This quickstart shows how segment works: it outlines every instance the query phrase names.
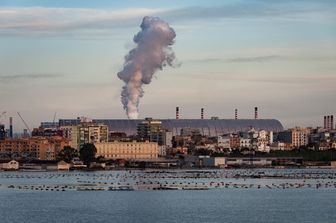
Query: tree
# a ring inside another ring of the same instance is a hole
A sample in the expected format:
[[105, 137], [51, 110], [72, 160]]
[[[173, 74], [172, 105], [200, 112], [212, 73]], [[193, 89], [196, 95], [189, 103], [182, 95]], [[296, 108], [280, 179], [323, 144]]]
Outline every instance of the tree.
[[62, 160], [66, 162], [71, 162], [71, 161], [73, 158], [78, 156], [78, 154], [77, 150], [69, 146], [64, 146], [64, 148], [59, 152], [57, 156], [57, 160]]
[[84, 163], [88, 168], [90, 164], [90, 163], [95, 160], [95, 157], [97, 150], [94, 144], [90, 143], [87, 143], [83, 145], [80, 150], [80, 158]]

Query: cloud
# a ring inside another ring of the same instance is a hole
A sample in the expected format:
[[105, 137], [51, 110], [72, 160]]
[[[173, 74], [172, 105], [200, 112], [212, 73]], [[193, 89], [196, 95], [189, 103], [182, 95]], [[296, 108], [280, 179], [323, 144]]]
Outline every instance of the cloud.
[[45, 79], [56, 78], [63, 77], [63, 75], [61, 74], [15, 74], [11, 75], [0, 75], [0, 80], [3, 81], [8, 81], [23, 80], [27, 80], [31, 79], [32, 80]]
[[204, 58], [187, 60], [184, 62], [191, 63], [260, 63], [264, 62], [283, 61], [315, 61], [319, 62], [328, 61], [335, 61], [336, 57], [334, 56], [296, 56], [276, 55], [266, 55], [262, 56], [245, 57], [223, 58], [217, 57], [208, 58]]
[[201, 59], [191, 60], [186, 61], [186, 62], [197, 63], [237, 63], [256, 62], [263, 62], [276, 61], [290, 59], [286, 56], [276, 55], [268, 55], [264, 56], [246, 57], [224, 58], [205, 58]]
[[330, 75], [308, 76], [291, 76], [287, 75], [265, 76], [252, 76], [249, 74], [243, 74], [237, 75], [239, 74], [221, 73], [213, 73], [209, 74], [195, 73], [185, 74], [181, 75], [176, 75], [176, 77], [182, 78], [202, 80], [211, 81], [228, 81], [251, 82], [261, 83], [278, 84], [286, 84], [284, 85], [292, 84], [296, 85], [311, 84], [321, 86], [321, 84], [330, 84], [335, 83], [336, 79], [336, 75]]
[[53, 35], [77, 31], [108, 30], [120, 29], [137, 26], [142, 17], [147, 15], [152, 16], [159, 16], [171, 22], [194, 21], [203, 21], [204, 19], [237, 18], [293, 18], [297, 15], [304, 15], [308, 13], [312, 13], [321, 12], [325, 15], [335, 15], [336, 10], [335, 3], [322, 1], [322, 3], [314, 2], [310, 2], [310, 4], [303, 4], [306, 2], [294, 1], [295, 4], [278, 3], [275, 1], [266, 1], [258, 0], [238, 3], [207, 7], [162, 8], [135, 8], [114, 10], [102, 9], [80, 8], [50, 8], [46, 7], [0, 8], [0, 34], [5, 35]]
[[108, 29], [129, 27], [131, 24], [139, 22], [139, 18], [149, 14], [155, 14], [161, 12], [161, 9], [147, 9], [143, 8], [120, 10], [115, 11], [111, 10], [76, 8], [58, 8], [36, 7], [31, 7], [27, 8], [0, 8], [0, 33], [5, 34], [38, 34], [42, 35], [53, 34], [61, 32], [66, 32], [78, 30], [103, 30]]

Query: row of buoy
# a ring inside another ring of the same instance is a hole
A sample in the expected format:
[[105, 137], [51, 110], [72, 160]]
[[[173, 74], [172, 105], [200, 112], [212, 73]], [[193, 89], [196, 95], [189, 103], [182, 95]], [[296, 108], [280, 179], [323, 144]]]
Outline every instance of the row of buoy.
[[332, 183], [324, 184], [304, 184], [298, 183], [290, 184], [292, 183], [270, 184], [265, 185], [257, 184], [227, 184], [229, 183], [222, 184], [216, 183], [218, 184], [205, 184], [201, 185], [197, 184], [152, 184], [122, 185], [106, 187], [96, 186], [84, 186], [82, 185], [70, 187], [53, 186], [31, 185], [10, 185], [6, 188], [13, 189], [25, 190], [44, 191], [67, 191], [71, 190], [84, 191], [101, 191], [110, 190], [114, 191], [119, 190], [172, 190], [174, 189], [189, 190], [228, 189], [230, 188], [235, 189], [263, 189], [261, 188], [270, 189], [291, 189], [310, 188], [314, 189], [332, 188], [336, 189], [336, 184], [330, 184]]

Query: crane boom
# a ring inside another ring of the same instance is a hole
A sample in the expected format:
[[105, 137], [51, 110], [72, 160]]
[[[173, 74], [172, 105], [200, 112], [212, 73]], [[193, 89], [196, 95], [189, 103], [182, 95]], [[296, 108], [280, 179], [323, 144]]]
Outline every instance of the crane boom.
[[29, 127], [22, 117], [18, 111], [17, 113], [18, 115], [22, 121], [29, 132], [31, 133], [31, 131]]

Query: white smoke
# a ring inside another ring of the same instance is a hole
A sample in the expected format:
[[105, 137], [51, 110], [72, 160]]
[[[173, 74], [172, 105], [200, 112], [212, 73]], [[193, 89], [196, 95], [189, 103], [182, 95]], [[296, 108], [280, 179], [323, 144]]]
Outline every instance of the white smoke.
[[155, 72], [162, 69], [165, 65], [173, 66], [173, 63], [175, 56], [170, 46], [174, 43], [174, 39], [176, 36], [175, 32], [169, 25], [169, 24], [157, 17], [149, 17], [147, 16], [143, 18], [141, 26], [141, 31], [135, 35], [133, 40], [136, 44], [136, 47], [129, 52], [126, 56], [122, 71], [118, 72], [118, 77], [125, 82], [125, 86], [122, 88], [121, 97], [121, 101], [129, 119], [137, 119], [139, 115], [138, 108], [139, 102], [144, 93], [142, 86], [144, 84], [150, 84], [150, 83]]

